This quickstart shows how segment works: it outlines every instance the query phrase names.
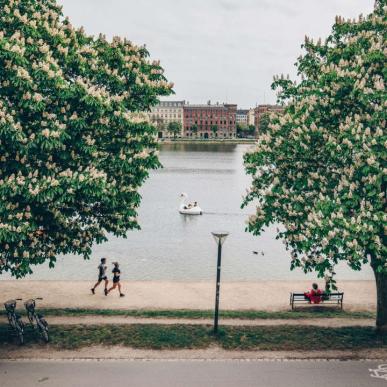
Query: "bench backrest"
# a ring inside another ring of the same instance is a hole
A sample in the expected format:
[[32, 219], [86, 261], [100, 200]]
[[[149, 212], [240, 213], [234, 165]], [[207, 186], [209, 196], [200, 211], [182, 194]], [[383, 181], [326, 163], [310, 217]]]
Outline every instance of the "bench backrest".
[[[322, 293], [321, 296], [323, 299], [324, 300], [330, 300], [339, 301], [343, 299], [344, 292], [337, 292], [335, 293]], [[292, 296], [293, 300], [305, 300], [305, 296], [304, 293], [292, 293]]]

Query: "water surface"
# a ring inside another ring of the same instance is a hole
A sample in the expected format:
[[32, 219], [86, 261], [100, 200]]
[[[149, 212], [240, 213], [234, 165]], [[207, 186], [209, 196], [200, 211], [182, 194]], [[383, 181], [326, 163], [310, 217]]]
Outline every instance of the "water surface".
[[[300, 271], [289, 272], [290, 258], [281, 242], [275, 239], [274, 228], [266, 230], [259, 238], [245, 232], [245, 222], [252, 209], [240, 209], [242, 198], [250, 181], [243, 170], [243, 155], [250, 145], [212, 144], [174, 144], [162, 146], [159, 156], [164, 168], [153, 172], [142, 189], [143, 200], [139, 213], [141, 230], [128, 232], [127, 239], [111, 237], [108, 242], [94, 247], [91, 261], [84, 261], [81, 257], [71, 256], [60, 257], [55, 269], [49, 269], [46, 265], [35, 269], [35, 274], [28, 279], [67, 279], [71, 280], [92, 279], [96, 278], [96, 267], [101, 256], [107, 257], [109, 261], [120, 261], [123, 279], [144, 280], [200, 281], [214, 278], [216, 267], [216, 245], [211, 235], [211, 231], [220, 229], [231, 232], [223, 247], [222, 278], [226, 280], [250, 281], [255, 280], [280, 280], [305, 279], [305, 275]], [[205, 213], [201, 216], [185, 216], [178, 213], [181, 192], [187, 192], [191, 199], [198, 201]], [[372, 279], [372, 274], [370, 269], [355, 273], [343, 265], [338, 268], [338, 277], [344, 279]]]

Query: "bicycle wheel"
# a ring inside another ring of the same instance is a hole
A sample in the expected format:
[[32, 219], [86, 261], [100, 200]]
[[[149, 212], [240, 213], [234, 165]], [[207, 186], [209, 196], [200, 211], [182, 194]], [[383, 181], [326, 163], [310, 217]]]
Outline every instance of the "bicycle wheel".
[[27, 315], [28, 319], [32, 327], [34, 326], [34, 321], [33, 314], [29, 311], [28, 310]]
[[8, 318], [9, 324], [14, 330], [16, 326], [16, 318], [12, 315], [11, 314]]
[[22, 323], [18, 322], [17, 321], [15, 328], [17, 338], [19, 345], [23, 345], [24, 343], [24, 331]]
[[49, 338], [48, 331], [47, 323], [43, 322], [40, 320], [39, 319], [38, 324], [39, 332], [41, 336], [45, 342], [49, 342]]
[[18, 332], [17, 336], [19, 345], [23, 345], [24, 343], [24, 335], [22, 331], [18, 331]]
[[9, 328], [8, 332], [13, 336], [17, 333], [17, 329], [16, 320], [12, 314], [8, 314], [7, 316], [8, 318]]

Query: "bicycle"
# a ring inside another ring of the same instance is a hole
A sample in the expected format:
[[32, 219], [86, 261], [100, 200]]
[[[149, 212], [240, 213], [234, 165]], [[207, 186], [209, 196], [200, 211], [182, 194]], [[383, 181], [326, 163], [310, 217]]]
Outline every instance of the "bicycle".
[[16, 307], [17, 301], [22, 301], [22, 299], [17, 298], [19, 299], [9, 300], [4, 303], [9, 325], [10, 328], [17, 338], [20, 345], [24, 344], [24, 324], [22, 320], [21, 319], [21, 315], [17, 313], [16, 312]]
[[38, 331], [44, 341], [47, 342], [49, 341], [48, 328], [48, 324], [43, 315], [38, 313], [37, 314], [35, 309], [36, 305], [36, 300], [41, 300], [43, 299], [39, 297], [35, 299], [30, 299], [25, 302], [24, 304], [27, 312], [27, 316], [32, 327]]

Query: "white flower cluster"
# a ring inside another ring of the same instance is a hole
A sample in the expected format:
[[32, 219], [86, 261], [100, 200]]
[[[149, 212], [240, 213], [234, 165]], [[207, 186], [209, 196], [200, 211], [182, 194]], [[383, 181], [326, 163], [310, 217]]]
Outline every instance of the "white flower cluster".
[[[387, 48], [381, 32], [387, 27], [385, 18], [373, 14], [355, 21], [346, 21], [336, 18], [336, 34], [323, 43], [306, 39], [307, 54], [299, 59], [302, 76], [301, 82], [297, 85], [282, 76], [275, 78], [274, 84], [280, 88], [280, 99], [289, 103], [282, 116], [271, 115], [267, 131], [259, 136], [256, 147], [245, 155], [245, 166], [253, 176], [253, 182], [244, 202], [257, 201], [256, 214], [250, 217], [247, 223], [250, 231], [257, 233], [270, 223], [281, 223], [286, 227], [279, 234], [292, 251], [293, 266], [299, 265], [306, 270], [316, 269], [320, 274], [331, 270], [339, 260], [346, 260], [352, 268], [359, 270], [362, 263], [372, 260], [373, 269], [386, 270], [387, 251], [381, 240], [386, 228], [385, 201], [385, 159], [387, 144], [385, 116], [386, 101], [383, 58]], [[351, 31], [344, 24], [355, 26]]]
[[160, 95], [170, 95], [172, 85], [165, 80], [160, 63], [149, 61], [146, 49], [135, 45], [125, 39], [115, 38], [110, 42], [103, 36], [96, 38], [86, 35], [83, 29], [75, 29], [68, 20], [63, 18], [61, 11], [55, 0], [32, 1], [22, 0], [7, 0], [0, 3], [0, 62], [2, 66], [0, 73], [0, 193], [3, 203], [14, 203], [16, 199], [23, 198], [24, 208], [0, 206], [0, 274], [5, 270], [10, 270], [12, 274], [22, 276], [28, 273], [30, 264], [37, 264], [54, 259], [57, 254], [76, 253], [88, 257], [94, 240], [104, 241], [108, 233], [120, 236], [126, 235], [128, 229], [137, 227], [137, 208], [140, 202], [139, 188], [147, 177], [149, 169], [158, 167], [154, 134], [147, 115], [136, 110], [148, 110]]

